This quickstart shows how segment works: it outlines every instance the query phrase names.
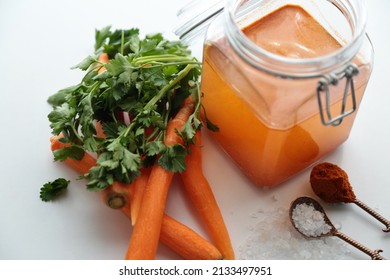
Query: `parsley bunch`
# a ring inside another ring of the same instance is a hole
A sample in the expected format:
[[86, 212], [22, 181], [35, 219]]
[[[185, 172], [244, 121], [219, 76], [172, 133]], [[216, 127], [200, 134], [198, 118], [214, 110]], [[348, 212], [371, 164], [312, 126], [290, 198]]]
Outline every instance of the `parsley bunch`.
[[[177, 145], [169, 147], [164, 144], [165, 130], [168, 122], [176, 113], [185, 99], [191, 95], [195, 102], [195, 109], [183, 129], [177, 132], [183, 139], [186, 144], [193, 142], [196, 130], [201, 127], [200, 112], [203, 108], [201, 103], [199, 87], [199, 80], [202, 64], [193, 57], [187, 47], [177, 41], [166, 40], [161, 34], [146, 35], [142, 40], [137, 29], [111, 31], [110, 26], [95, 32], [95, 52], [73, 67], [83, 70], [85, 74], [80, 83], [61, 90], [49, 97], [48, 102], [54, 107], [48, 116], [53, 134], [63, 136], [62, 141], [71, 145], [54, 152], [54, 158], [61, 161], [69, 158], [80, 159], [86, 152], [99, 154], [97, 165], [81, 177], [88, 179], [87, 188], [91, 190], [101, 190], [112, 184], [116, 180], [129, 183], [140, 174], [140, 168], [152, 165], [156, 162], [172, 172], [182, 172], [185, 168], [186, 145]], [[96, 121], [101, 122], [106, 138], [97, 137]], [[102, 52], [107, 53], [110, 59], [109, 63], [103, 65], [97, 58]], [[128, 114], [130, 123], [118, 117], [118, 112]], [[207, 127], [217, 131], [217, 127], [206, 119]], [[97, 73], [103, 67], [107, 68], [103, 73]]]

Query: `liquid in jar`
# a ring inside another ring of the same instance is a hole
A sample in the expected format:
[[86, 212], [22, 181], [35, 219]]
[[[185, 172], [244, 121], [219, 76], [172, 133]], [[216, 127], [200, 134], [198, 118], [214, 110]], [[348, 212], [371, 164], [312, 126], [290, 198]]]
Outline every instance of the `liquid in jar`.
[[[242, 59], [231, 47], [225, 36], [211, 42], [205, 41], [203, 56], [203, 68], [201, 88], [203, 99], [202, 101], [207, 111], [207, 117], [219, 126], [220, 131], [211, 134], [212, 136], [250, 179], [258, 186], [271, 187], [279, 184], [331, 152], [348, 138], [357, 112], [343, 119], [339, 126], [325, 126], [321, 122], [316, 91], [319, 77], [291, 79], [257, 69]], [[258, 46], [273, 54], [295, 59], [303, 59], [324, 56], [342, 47], [341, 43], [337, 40], [308, 13], [302, 7], [294, 5], [286, 5], [242, 28], [245, 35]], [[360, 104], [371, 70], [370, 64], [364, 63], [356, 56], [352, 61], [358, 66], [359, 72], [354, 78], [356, 104]], [[339, 84], [332, 88], [330, 109], [333, 114], [339, 114], [346, 82], [341, 80]], [[346, 107], [352, 107], [350, 97], [346, 102]]]

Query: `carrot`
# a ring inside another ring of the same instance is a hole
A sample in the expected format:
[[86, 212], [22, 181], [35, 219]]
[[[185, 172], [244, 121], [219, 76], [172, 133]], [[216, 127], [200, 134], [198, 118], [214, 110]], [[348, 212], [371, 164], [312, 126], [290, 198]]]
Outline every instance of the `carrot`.
[[125, 259], [137, 259], [141, 260], [154, 259], [157, 250], [163, 216], [165, 208], [165, 204], [169, 187], [172, 181], [173, 173], [166, 170], [156, 163], [153, 167], [147, 184], [145, 188], [140, 209], [137, 218], [137, 222], [134, 227], [125, 257]]
[[183, 142], [181, 137], [176, 133], [176, 131], [180, 131], [192, 113], [194, 109], [194, 103], [192, 97], [187, 97], [184, 101], [182, 106], [174, 118], [169, 121], [168, 124], [166, 132], [165, 145], [170, 146]]
[[130, 198], [130, 207], [131, 221], [133, 226], [135, 225], [137, 218], [139, 214], [139, 210], [141, 206], [143, 196], [146, 184], [147, 184], [150, 174], [150, 168], [146, 168], [141, 170], [141, 173], [135, 180], [132, 187], [132, 195]]
[[[131, 191], [130, 185], [119, 182], [114, 182], [112, 185], [101, 191], [99, 193], [104, 203], [111, 208], [118, 209], [127, 206], [127, 210], [130, 212], [129, 203], [127, 203], [128, 197], [131, 197], [130, 193]], [[83, 157], [79, 160], [74, 159], [70, 158], [65, 159], [63, 162], [79, 173], [82, 174], [88, 173], [91, 168], [96, 165], [96, 159], [86, 152]], [[51, 150], [54, 151], [69, 146], [69, 144], [63, 143], [58, 140], [63, 136], [59, 135], [60, 136], [53, 136], [50, 138], [51, 146]]]
[[[78, 160], [70, 158], [65, 159], [64, 161], [67, 165], [71, 167], [79, 173], [84, 174], [88, 172], [90, 168], [96, 165], [96, 159], [91, 155], [87, 153], [85, 153], [82, 159]], [[62, 137], [62, 135], [57, 135], [59, 136], [53, 136], [50, 138], [51, 146], [51, 150], [54, 151], [69, 146], [69, 144], [66, 144], [59, 141]]]
[[211, 243], [205, 239], [197, 233], [185, 225], [180, 223], [167, 215], [164, 215], [164, 218], [162, 222], [162, 229], [160, 235], [160, 239], [162, 243], [166, 245], [171, 249], [186, 259], [197, 260], [219, 260], [223, 259], [222, 255], [218, 249]]
[[104, 138], [107, 136], [104, 133], [103, 126], [102, 128], [102, 123], [100, 121], [96, 121], [95, 127], [96, 131], [96, 136], [100, 138]]
[[[165, 169], [156, 163], [152, 168], [148, 182], [145, 188], [139, 213], [131, 236], [126, 254], [124, 259], [136, 259], [141, 260], [154, 259], [156, 254], [166, 202], [167, 196], [174, 173]], [[188, 97], [185, 101], [183, 105], [174, 118], [169, 121], [166, 132], [165, 143], [167, 146], [181, 143], [181, 138], [177, 135], [176, 130], [180, 131], [193, 111], [194, 105], [192, 98]]]
[[126, 184], [116, 181], [110, 186], [99, 192], [104, 203], [108, 206], [113, 209], [121, 209], [124, 213], [128, 215], [130, 219], [133, 226], [134, 226], [138, 215], [141, 204], [145, 186], [149, 178], [150, 169], [146, 169], [141, 170], [141, 174], [130, 184]]
[[[114, 184], [101, 191], [100, 194], [102, 199], [109, 207], [114, 208], [121, 208], [121, 205], [125, 205], [127, 201], [128, 193], [131, 190], [124, 191], [127, 185], [119, 182], [114, 182]], [[80, 174], [84, 174], [89, 172], [90, 168], [96, 165], [96, 159], [86, 152], [83, 157], [79, 160], [68, 158], [63, 161], [69, 166]], [[60, 135], [58, 136], [53, 136], [50, 138], [51, 146], [51, 150], [54, 151], [69, 146], [69, 144], [63, 143], [58, 140], [63, 137]]]
[[130, 205], [131, 205], [129, 200], [132, 196], [133, 188], [133, 184], [125, 184], [114, 180], [114, 183], [103, 190], [99, 191], [100, 196], [103, 202], [108, 206], [113, 209], [120, 209], [129, 213], [130, 213]]
[[[107, 53], [101, 53], [98, 58], [98, 60], [100, 63], [105, 64], [109, 62], [109, 57]], [[100, 69], [99, 67], [98, 74], [99, 74], [105, 71], [106, 71], [106, 69], [103, 64], [103, 66], [102, 65]]]
[[180, 174], [181, 176], [185, 190], [198, 212], [201, 218], [205, 224], [211, 237], [211, 239], [222, 254], [224, 259], [234, 259], [235, 257], [228, 232], [221, 212], [213, 193], [208, 181], [204, 175], [202, 167], [201, 136], [201, 132], [199, 129], [196, 134], [196, 142], [191, 146], [190, 153], [186, 159], [186, 170]]
[[[174, 251], [185, 259], [214, 260], [221, 259], [222, 255], [216, 247], [197, 233], [188, 227], [174, 219], [164, 214], [163, 221], [161, 227], [160, 240]], [[135, 179], [134, 183], [129, 185], [117, 182], [100, 192], [104, 203], [111, 207], [116, 205], [115, 209], [120, 209], [132, 222], [136, 220], [138, 211], [133, 209], [139, 208], [139, 202], [134, 202], [141, 199], [143, 194], [143, 190], [147, 182], [150, 170], [146, 169], [141, 171], [141, 175]], [[83, 158], [79, 160], [68, 158], [63, 162], [79, 173], [83, 174], [96, 164], [96, 159], [86, 153]], [[51, 147], [52, 151], [69, 146], [59, 141], [60, 136], [53, 136], [51, 139]], [[114, 199], [114, 201], [109, 202], [109, 198], [114, 198], [115, 196], [120, 197], [119, 200]], [[137, 205], [134, 208], [131, 202], [133, 202]], [[125, 199], [125, 204], [122, 205], [123, 199]], [[117, 207], [121, 205], [124, 207]], [[138, 187], [140, 190], [136, 190]]]

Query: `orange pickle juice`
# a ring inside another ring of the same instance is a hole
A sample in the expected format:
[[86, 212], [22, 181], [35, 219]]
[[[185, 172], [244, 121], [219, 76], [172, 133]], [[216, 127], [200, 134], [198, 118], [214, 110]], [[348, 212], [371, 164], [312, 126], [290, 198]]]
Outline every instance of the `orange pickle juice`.
[[[211, 134], [212, 136], [250, 179], [258, 186], [271, 187], [279, 184], [318, 160], [336, 148], [348, 138], [357, 111], [343, 119], [339, 126], [322, 125], [316, 92], [319, 78], [290, 79], [264, 71], [260, 71], [242, 59], [230, 46], [226, 38], [222, 37], [211, 43], [205, 42], [203, 56], [203, 68], [201, 89], [208, 118], [219, 126], [220, 131]], [[340, 43], [308, 13], [300, 6], [286, 5], [241, 28], [246, 37], [260, 47], [271, 53], [290, 58], [303, 59], [326, 55], [342, 47]], [[359, 74], [353, 77], [356, 101], [359, 106], [371, 71], [371, 66], [360, 62], [356, 56], [353, 61], [358, 66]], [[340, 114], [346, 82], [341, 79], [337, 85], [332, 87], [330, 111], [335, 115]], [[347, 98], [345, 108], [352, 108], [352, 98]]]

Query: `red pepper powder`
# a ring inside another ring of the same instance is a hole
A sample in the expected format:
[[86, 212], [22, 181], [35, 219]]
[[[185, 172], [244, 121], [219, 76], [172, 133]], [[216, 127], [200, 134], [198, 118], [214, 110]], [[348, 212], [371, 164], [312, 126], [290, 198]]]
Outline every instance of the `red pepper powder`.
[[313, 167], [310, 176], [310, 181], [312, 188], [316, 195], [324, 201], [328, 203], [338, 203], [342, 202], [347, 203], [353, 202], [356, 198], [351, 185], [348, 179], [346, 172], [336, 165], [328, 162], [322, 162]]

